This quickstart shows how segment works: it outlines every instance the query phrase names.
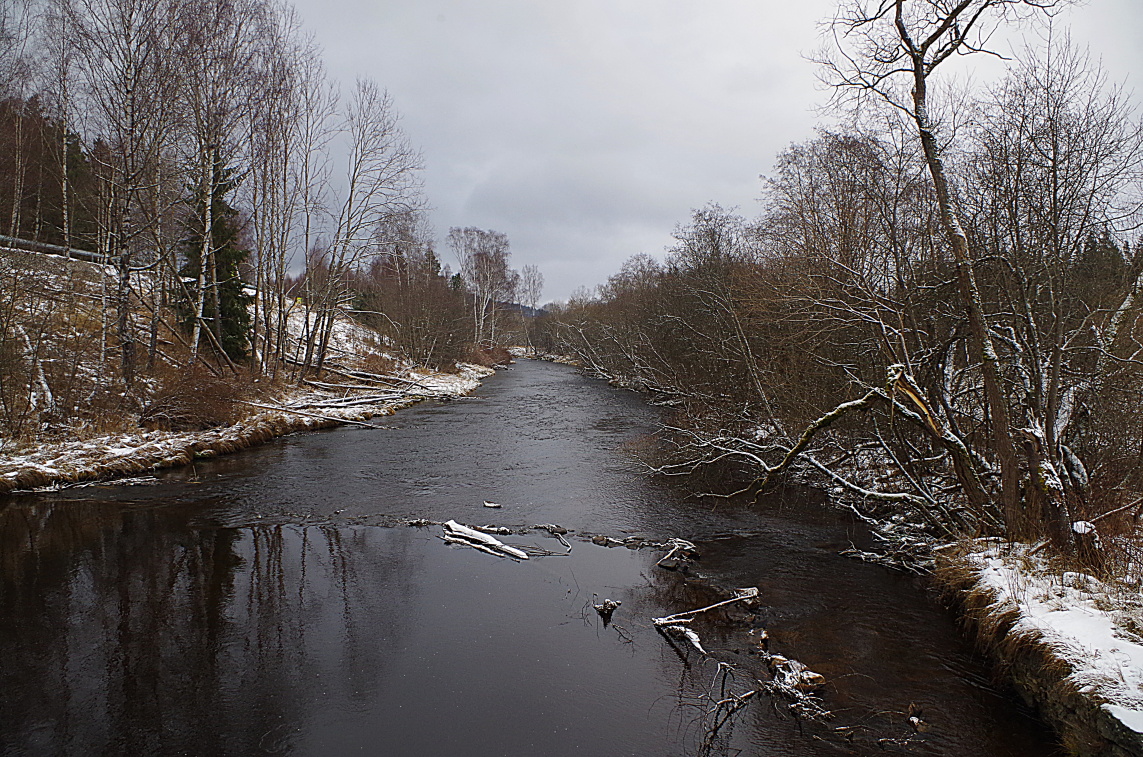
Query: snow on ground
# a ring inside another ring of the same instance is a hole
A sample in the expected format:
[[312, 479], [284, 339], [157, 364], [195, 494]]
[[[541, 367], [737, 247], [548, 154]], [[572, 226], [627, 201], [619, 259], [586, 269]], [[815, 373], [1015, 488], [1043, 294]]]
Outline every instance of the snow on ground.
[[438, 373], [425, 370], [410, 370], [407, 375], [412, 380], [416, 381], [418, 385], [437, 393], [453, 396], [466, 395], [480, 385], [480, 380], [495, 372], [493, 369], [471, 364], [459, 364], [457, 373], [453, 374], [445, 373]]
[[345, 393], [295, 388], [282, 392], [275, 400], [259, 402], [282, 409], [260, 408], [233, 425], [199, 431], [143, 431], [96, 436], [79, 441], [56, 442], [0, 452], [0, 491], [55, 487], [132, 475], [188, 463], [196, 459], [235, 451], [280, 435], [334, 424], [340, 421], [364, 423], [377, 416], [383, 416], [426, 398], [454, 398], [468, 394], [493, 370], [474, 365], [461, 365], [458, 374], [441, 374], [423, 370], [400, 372], [417, 383], [399, 397], [345, 407], [313, 406]]
[[[370, 418], [386, 415], [425, 398], [452, 398], [471, 393], [493, 369], [461, 364], [456, 373], [439, 373], [408, 364], [393, 355], [386, 337], [356, 322], [348, 311], [337, 315], [329, 340], [327, 366], [334, 370], [320, 381], [282, 389], [274, 396], [247, 403], [249, 412], [234, 425], [199, 431], [144, 431], [75, 438], [84, 432], [72, 430], [71, 441], [42, 442], [24, 447], [0, 447], [0, 492], [129, 476], [241, 449], [279, 435], [344, 421], [368, 424]], [[78, 260], [0, 249], [0, 269], [16, 264], [34, 267], [39, 285], [70, 292], [80, 281], [97, 299], [100, 283], [112, 280], [115, 269]], [[295, 302], [287, 317], [287, 329], [300, 357], [312, 323], [302, 303]], [[349, 379], [347, 371], [362, 371], [373, 379]], [[90, 380], [99, 380], [93, 368], [81, 364], [80, 375], [91, 373]], [[147, 276], [134, 283], [139, 291], [147, 291]], [[376, 384], [376, 389], [364, 388], [361, 384]]]
[[[386, 350], [383, 336], [353, 320], [348, 314], [341, 314], [335, 320], [330, 336], [328, 348], [331, 358], [356, 357], [373, 354], [396, 360]], [[312, 323], [312, 319], [301, 304], [291, 309], [287, 317], [287, 331], [293, 339], [303, 342], [308, 331], [307, 320]]]
[[997, 597], [994, 608], [1000, 612], [1015, 608], [1020, 615], [1012, 633], [1038, 637], [1073, 668], [1070, 678], [1079, 690], [1102, 702], [1102, 709], [1136, 733], [1143, 733], [1143, 602], [1137, 589], [1127, 590], [1112, 586], [1085, 574], [1073, 572], [1053, 573], [1042, 558], [1032, 555], [1023, 547], [1006, 548], [992, 547], [969, 555], [966, 560], [977, 569], [979, 578]]

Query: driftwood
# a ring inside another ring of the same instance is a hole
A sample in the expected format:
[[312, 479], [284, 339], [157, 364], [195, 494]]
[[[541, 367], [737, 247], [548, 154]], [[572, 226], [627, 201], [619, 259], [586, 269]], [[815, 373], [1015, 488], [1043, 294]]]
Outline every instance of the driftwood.
[[670, 570], [675, 570], [681, 566], [685, 560], [698, 551], [697, 546], [690, 542], [679, 538], [672, 538], [667, 543], [671, 550], [655, 564], [658, 566]]
[[336, 423], [354, 425], [375, 429], [385, 429], [386, 427], [355, 420], [330, 416], [326, 416], [285, 407], [268, 405], [240, 400], [234, 400], [238, 403], [273, 411], [290, 413]]
[[443, 537], [446, 542], [462, 544], [501, 557], [509, 557], [521, 560], [529, 559], [528, 554], [522, 550], [505, 544], [494, 537], [470, 527], [458, 523], [454, 520], [449, 520], [444, 523], [445, 532]]

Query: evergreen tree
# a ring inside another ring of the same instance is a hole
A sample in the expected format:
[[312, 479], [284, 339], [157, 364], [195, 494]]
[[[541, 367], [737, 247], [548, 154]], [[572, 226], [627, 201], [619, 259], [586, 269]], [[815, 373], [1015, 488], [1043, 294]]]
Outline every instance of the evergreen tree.
[[[204, 328], [209, 330], [228, 357], [233, 360], [243, 359], [248, 355], [251, 320], [249, 308], [253, 298], [245, 292], [241, 272], [251, 253], [243, 239], [244, 225], [238, 211], [227, 203], [226, 197], [235, 187], [232, 168], [220, 167], [216, 169], [223, 178], [216, 186], [211, 198], [211, 248], [213, 252], [203, 278], [206, 289], [205, 305], [203, 310]], [[192, 224], [191, 232], [181, 245], [185, 262], [180, 270], [188, 297], [180, 297], [178, 305], [184, 327], [189, 333], [193, 326], [194, 303], [198, 295], [198, 282], [202, 265], [202, 224]], [[205, 216], [204, 198], [200, 194], [194, 202], [196, 220]]]

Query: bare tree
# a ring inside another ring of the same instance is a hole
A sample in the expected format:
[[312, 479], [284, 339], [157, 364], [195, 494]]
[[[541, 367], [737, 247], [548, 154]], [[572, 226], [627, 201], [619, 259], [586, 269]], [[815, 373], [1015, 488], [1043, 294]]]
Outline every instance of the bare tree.
[[263, 372], [276, 370], [279, 361], [286, 355], [287, 322], [295, 300], [290, 295], [289, 266], [295, 245], [306, 249], [306, 240], [297, 241], [307, 227], [307, 197], [315, 192], [313, 177], [308, 172], [314, 151], [326, 145], [307, 139], [306, 124], [327, 124], [333, 113], [335, 104], [324, 81], [319, 54], [312, 41], [302, 36], [299, 18], [290, 9], [265, 15], [258, 56], [258, 86], [261, 92], [250, 115], [249, 141], [250, 175], [245, 194], [251, 210], [255, 247], [255, 288], [258, 294], [253, 305], [252, 346], [257, 366]]
[[102, 220], [103, 250], [118, 270], [115, 305], [122, 378], [129, 385], [133, 383], [136, 364], [136, 340], [132, 318], [132, 276], [147, 231], [155, 219], [146, 213], [144, 194], [152, 186], [163, 149], [171, 137], [167, 128], [171, 111], [173, 78], [168, 67], [173, 18], [172, 7], [164, 0], [77, 0], [67, 8], [67, 29], [74, 37], [84, 85], [85, 104], [95, 130], [105, 142], [107, 149], [94, 151], [105, 186]]
[[495, 340], [497, 303], [510, 299], [515, 290], [519, 277], [509, 266], [510, 254], [508, 237], [503, 233], [471, 227], [454, 227], [449, 230], [448, 242], [461, 265], [461, 274], [473, 297], [473, 330], [475, 344], [479, 347]]
[[[1066, 0], [850, 0], [843, 4], [831, 27], [836, 45], [836, 54], [823, 60], [828, 70], [827, 78], [842, 96], [874, 97], [906, 114], [917, 131], [936, 195], [941, 222], [954, 259], [960, 302], [967, 318], [974, 359], [978, 360], [990, 421], [991, 448], [997, 459], [1006, 522], [1014, 535], [1021, 535], [1028, 520], [1021, 502], [1021, 472], [1006, 386], [1001, 374], [1000, 357], [985, 313], [968, 238], [960, 219], [953, 181], [948, 172], [938, 124], [932, 118], [929, 91], [937, 70], [954, 56], [987, 51], [987, 42], [997, 27], [1035, 17], [1067, 4]], [[967, 490], [975, 484], [967, 477], [960, 482]], [[969, 496], [982, 498], [981, 492]]]
[[193, 287], [191, 359], [197, 358], [205, 324], [209, 327], [215, 349], [224, 359], [220, 294], [220, 271], [215, 246], [215, 208], [224, 193], [243, 178], [248, 116], [263, 92], [256, 86], [259, 17], [268, 11], [258, 0], [178, 0], [179, 34], [180, 103], [186, 114], [186, 173], [193, 177], [194, 195], [190, 230], [201, 246], [197, 253], [197, 280]]
[[520, 274], [520, 281], [518, 289], [520, 303], [528, 308], [529, 312], [523, 315], [524, 332], [529, 347], [532, 347], [532, 330], [530, 324], [537, 314], [536, 310], [542, 296], [544, 284], [544, 276], [537, 266], [529, 264], [522, 267]]
[[391, 97], [373, 82], [362, 79], [357, 82], [352, 99], [346, 106], [343, 133], [349, 144], [344, 191], [341, 197], [329, 244], [315, 260], [320, 262], [324, 275], [320, 278], [307, 276], [306, 304], [310, 311], [308, 336], [303, 363], [320, 370], [325, 361], [331, 335], [337, 315], [350, 301], [349, 276], [366, 258], [375, 245], [374, 229], [389, 216], [416, 208], [419, 201], [421, 156], [409, 143], [399, 124], [399, 117]]

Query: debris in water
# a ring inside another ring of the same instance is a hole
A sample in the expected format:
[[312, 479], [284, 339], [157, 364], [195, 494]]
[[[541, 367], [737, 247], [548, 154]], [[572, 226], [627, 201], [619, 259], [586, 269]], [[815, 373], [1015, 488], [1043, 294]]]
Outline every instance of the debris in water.
[[573, 549], [563, 536], [568, 533], [568, 529], [562, 527], [554, 524], [537, 524], [534, 528], [546, 531], [552, 536], [560, 541], [564, 546], [569, 554]]
[[516, 559], [525, 560], [529, 559], [528, 554], [522, 550], [505, 544], [494, 537], [467, 526], [458, 523], [454, 520], [449, 520], [444, 523], [445, 532], [443, 537], [446, 542], [461, 544], [501, 557], [511, 557]]
[[473, 526], [474, 529], [486, 534], [503, 535], [512, 535], [513, 533], [512, 529], [507, 527], [487, 525], [481, 526]]
[[666, 543], [670, 548], [669, 552], [655, 564], [667, 570], [676, 570], [684, 566], [687, 561], [698, 552], [697, 546], [690, 542], [679, 538], [672, 538]]
[[702, 646], [700, 638], [696, 632], [684, 625], [677, 624], [667, 625], [662, 625], [656, 624], [656, 629], [665, 634], [675, 636], [689, 643], [701, 653], [705, 657], [708, 653]]
[[592, 605], [602, 619], [605, 627], [610, 623], [614, 611], [621, 605], [620, 601], [613, 600], [609, 598], [605, 598], [601, 603]]

